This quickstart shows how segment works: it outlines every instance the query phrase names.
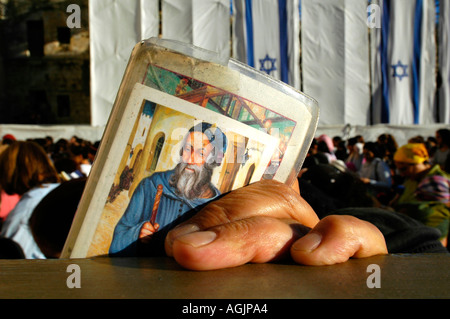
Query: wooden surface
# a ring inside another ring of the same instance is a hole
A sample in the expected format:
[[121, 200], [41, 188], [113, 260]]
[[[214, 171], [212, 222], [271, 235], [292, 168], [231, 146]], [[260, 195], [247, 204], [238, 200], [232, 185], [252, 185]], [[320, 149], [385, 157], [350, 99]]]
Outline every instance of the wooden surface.
[[[184, 270], [170, 258], [110, 258], [102, 257], [87, 259], [23, 260], [0, 260], [0, 299], [40, 299], [44, 298], [61, 299], [137, 299], [142, 298], [161, 299], [258, 299], [325, 298], [329, 299], [416, 298], [450, 298], [450, 254], [430, 254], [428, 255], [392, 255], [350, 260], [346, 263], [330, 266], [315, 267], [286, 264], [250, 264], [234, 268], [214, 271], [199, 272]], [[372, 263], [380, 266], [380, 288], [368, 288], [367, 279], [373, 273], [367, 269]], [[81, 288], [68, 288], [67, 279], [74, 273], [67, 268], [71, 263], [79, 266]]]

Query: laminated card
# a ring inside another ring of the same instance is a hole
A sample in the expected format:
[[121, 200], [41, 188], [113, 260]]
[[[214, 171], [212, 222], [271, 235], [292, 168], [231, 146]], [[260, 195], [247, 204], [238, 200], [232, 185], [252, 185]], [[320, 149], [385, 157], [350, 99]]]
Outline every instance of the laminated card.
[[[164, 238], [168, 231], [223, 194], [262, 179], [273, 179], [289, 184], [295, 181], [316, 130], [319, 109], [316, 101], [287, 85], [232, 59], [223, 59], [213, 52], [177, 42], [151, 38], [137, 44], [133, 50], [121, 84], [96, 157], [61, 257], [66, 258], [81, 258], [97, 256], [147, 256], [164, 254]], [[139, 239], [144, 223], [158, 230], [147, 240]]]

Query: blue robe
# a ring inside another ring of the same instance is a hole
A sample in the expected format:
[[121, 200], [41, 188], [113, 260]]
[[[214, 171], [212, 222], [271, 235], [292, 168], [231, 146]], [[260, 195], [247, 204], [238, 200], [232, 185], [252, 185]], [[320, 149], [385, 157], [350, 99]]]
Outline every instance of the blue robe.
[[[219, 190], [211, 185], [213, 188], [214, 196], [210, 198], [200, 198], [189, 200], [175, 193], [175, 188], [169, 185], [170, 178], [175, 170], [158, 172], [141, 180], [134, 192], [127, 208], [115, 228], [109, 251], [110, 255], [115, 256], [160, 255], [164, 253], [164, 240], [167, 232], [182, 221], [189, 217], [207, 203], [220, 195]], [[145, 252], [139, 249], [140, 247], [138, 239], [141, 227], [145, 222], [150, 221], [155, 197], [157, 192], [157, 187], [160, 183], [163, 187], [163, 192], [160, 202], [157, 216], [155, 222], [160, 225], [159, 231], [152, 235], [152, 239], [150, 245], [145, 245]]]

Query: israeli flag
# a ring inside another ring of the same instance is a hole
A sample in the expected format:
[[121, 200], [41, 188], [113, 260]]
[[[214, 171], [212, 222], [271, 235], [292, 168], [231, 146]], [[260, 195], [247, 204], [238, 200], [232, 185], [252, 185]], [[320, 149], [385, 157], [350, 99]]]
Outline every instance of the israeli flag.
[[435, 42], [430, 38], [434, 37], [434, 21], [435, 13], [434, 0], [383, 0], [380, 53], [382, 78], [382, 91], [381, 122], [398, 125], [420, 124], [434, 122], [430, 115], [434, 106], [435, 89], [434, 85], [435, 81]]
[[232, 10], [233, 18], [233, 57], [238, 60], [292, 86], [300, 88], [299, 59], [300, 50], [299, 39], [299, 0], [233, 0]]

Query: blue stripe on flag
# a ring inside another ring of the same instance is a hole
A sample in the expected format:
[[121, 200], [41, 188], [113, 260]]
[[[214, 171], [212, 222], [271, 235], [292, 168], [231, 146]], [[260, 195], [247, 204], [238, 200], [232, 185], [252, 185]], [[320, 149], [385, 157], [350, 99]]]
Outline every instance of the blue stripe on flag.
[[280, 38], [280, 66], [281, 70], [280, 75], [282, 82], [289, 83], [289, 78], [288, 74], [289, 70], [288, 61], [288, 41], [287, 18], [287, 7], [286, 0], [279, 0], [278, 3], [279, 20]]
[[302, 0], [299, 0], [298, 8], [300, 21], [301, 21], [302, 13]]
[[423, 0], [417, 0], [416, 3], [415, 13], [414, 20], [414, 48], [412, 66], [413, 80], [413, 110], [414, 124], [419, 124], [419, 111], [420, 77], [420, 70], [421, 48], [421, 40], [423, 5]]
[[382, 80], [382, 96], [381, 119], [381, 123], [389, 123], [389, 75], [390, 69], [388, 57], [388, 39], [389, 35], [390, 13], [390, 0], [383, 0], [383, 6], [382, 21], [381, 34], [380, 56], [381, 60]]
[[252, 0], [245, 0], [245, 14], [246, 22], [247, 44], [247, 64], [252, 67], [255, 67], [254, 58], [254, 51], [253, 30], [252, 8]]
[[436, 12], [435, 10], [436, 15], [435, 17], [436, 25], [439, 25], [440, 8], [440, 0], [435, 0], [435, 6]]

